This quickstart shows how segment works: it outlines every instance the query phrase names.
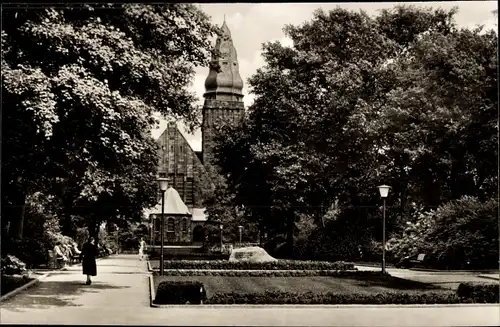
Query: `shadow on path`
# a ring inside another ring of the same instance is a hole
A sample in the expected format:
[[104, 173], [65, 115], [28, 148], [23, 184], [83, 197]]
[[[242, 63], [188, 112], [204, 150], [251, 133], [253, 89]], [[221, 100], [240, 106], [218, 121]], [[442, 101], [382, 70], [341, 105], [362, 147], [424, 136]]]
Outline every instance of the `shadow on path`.
[[46, 281], [40, 283], [36, 286], [21, 294], [6, 301], [1, 303], [2, 309], [8, 309], [14, 311], [22, 311], [23, 308], [30, 309], [28, 308], [47, 309], [55, 307], [78, 306], [83, 306], [73, 302], [85, 293], [97, 293], [104, 290], [129, 288], [129, 286], [115, 286], [101, 282], [96, 282], [91, 285], [86, 285], [84, 281]]

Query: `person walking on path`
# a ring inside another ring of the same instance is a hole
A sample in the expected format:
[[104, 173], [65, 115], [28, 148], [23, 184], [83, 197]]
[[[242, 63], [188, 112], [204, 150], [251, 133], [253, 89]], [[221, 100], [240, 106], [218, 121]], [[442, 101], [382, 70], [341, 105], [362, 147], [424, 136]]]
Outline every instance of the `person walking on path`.
[[144, 252], [146, 247], [146, 243], [143, 238], [141, 238], [139, 246], [139, 259], [142, 261], [144, 258]]
[[86, 244], [83, 245], [82, 250], [80, 256], [82, 262], [83, 274], [87, 276], [86, 286], [91, 284], [91, 276], [97, 276], [96, 260], [97, 252], [97, 248], [95, 245], [95, 239], [91, 236]]

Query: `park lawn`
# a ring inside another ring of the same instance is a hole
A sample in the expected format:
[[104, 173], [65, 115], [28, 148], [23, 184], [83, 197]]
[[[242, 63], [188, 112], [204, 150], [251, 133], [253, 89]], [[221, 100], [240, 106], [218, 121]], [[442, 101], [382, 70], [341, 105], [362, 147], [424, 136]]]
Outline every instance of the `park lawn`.
[[232, 292], [241, 293], [263, 293], [266, 291], [284, 291], [301, 293], [306, 292], [324, 293], [328, 292], [353, 294], [351, 293], [372, 294], [394, 292], [419, 293], [424, 292], [450, 292], [448, 290], [428, 284], [411, 281], [390, 276], [354, 277], [328, 277], [324, 276], [302, 277], [240, 277], [218, 276], [162, 276], [154, 275], [155, 290], [161, 281], [198, 281], [203, 283], [209, 298], [215, 293], [228, 293]]

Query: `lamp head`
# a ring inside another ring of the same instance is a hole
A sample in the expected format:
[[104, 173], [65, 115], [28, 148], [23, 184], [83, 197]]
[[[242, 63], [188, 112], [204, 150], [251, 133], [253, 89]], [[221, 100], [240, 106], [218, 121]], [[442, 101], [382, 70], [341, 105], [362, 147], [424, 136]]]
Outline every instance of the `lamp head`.
[[158, 178], [158, 183], [159, 189], [163, 192], [165, 192], [167, 190], [168, 186], [168, 179], [166, 178]]
[[378, 186], [380, 194], [380, 195], [382, 198], [386, 198], [388, 195], [388, 193], [391, 187], [387, 185], [382, 185]]
[[221, 223], [220, 225], [220, 229], [222, 230], [223, 229], [223, 225]]

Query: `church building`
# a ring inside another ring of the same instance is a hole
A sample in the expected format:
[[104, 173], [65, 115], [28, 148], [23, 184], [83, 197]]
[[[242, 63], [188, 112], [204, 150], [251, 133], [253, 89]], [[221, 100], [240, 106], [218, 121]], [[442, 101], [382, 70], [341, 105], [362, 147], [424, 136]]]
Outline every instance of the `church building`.
[[[169, 219], [169, 226], [165, 225], [165, 244], [186, 244], [199, 243], [203, 236], [202, 229], [208, 218], [204, 215], [203, 200], [203, 189], [212, 184], [206, 172], [205, 166], [213, 163], [213, 148], [215, 127], [222, 121], [238, 124], [244, 116], [243, 89], [243, 81], [240, 75], [236, 49], [234, 47], [230, 31], [225, 21], [222, 26], [222, 35], [217, 38], [215, 46], [217, 54], [212, 57], [212, 64], [205, 82], [202, 130], [202, 151], [198, 152], [193, 150], [174, 122], [170, 122], [157, 141], [160, 149], [158, 172], [159, 177], [168, 178], [169, 184], [177, 193], [176, 201], [181, 201], [183, 205], [172, 203], [173, 207], [184, 208], [183, 204], [189, 210], [190, 216], [187, 216], [185, 212], [179, 212], [176, 219]], [[149, 214], [154, 223], [154, 242], [159, 245], [160, 229], [161, 205], [157, 205]]]

